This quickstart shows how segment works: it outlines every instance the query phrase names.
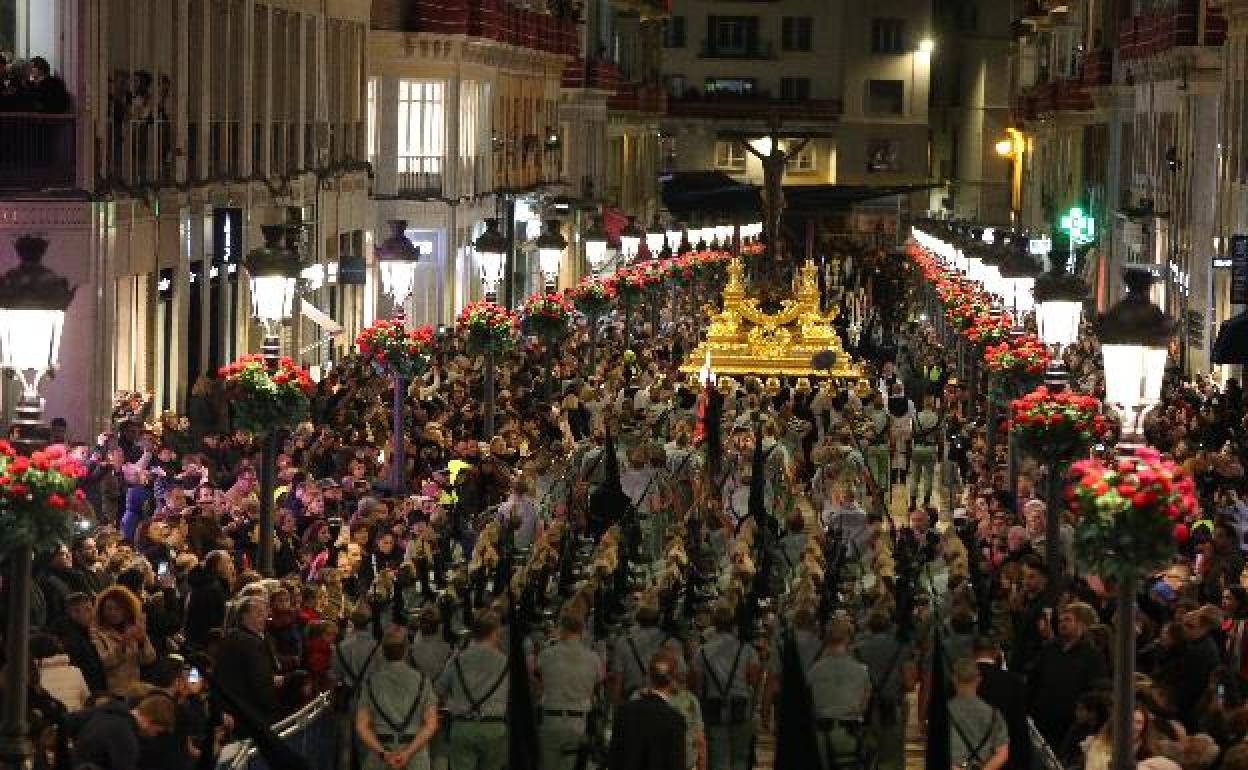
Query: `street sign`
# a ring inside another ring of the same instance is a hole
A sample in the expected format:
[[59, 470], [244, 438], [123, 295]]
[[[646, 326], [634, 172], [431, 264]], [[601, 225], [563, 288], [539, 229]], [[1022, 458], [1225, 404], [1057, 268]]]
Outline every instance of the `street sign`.
[[1235, 235], [1230, 238], [1231, 277], [1230, 300], [1231, 304], [1248, 304], [1248, 235]]

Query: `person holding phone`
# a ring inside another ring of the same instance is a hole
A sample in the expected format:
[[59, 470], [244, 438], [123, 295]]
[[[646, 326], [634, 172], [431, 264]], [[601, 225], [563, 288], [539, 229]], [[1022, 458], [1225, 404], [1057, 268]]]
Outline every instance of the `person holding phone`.
[[139, 598], [127, 588], [117, 585], [101, 593], [96, 602], [95, 625], [91, 633], [93, 643], [104, 666], [108, 691], [116, 696], [125, 696], [140, 679], [139, 667], [155, 662], [157, 654], [148, 636]]

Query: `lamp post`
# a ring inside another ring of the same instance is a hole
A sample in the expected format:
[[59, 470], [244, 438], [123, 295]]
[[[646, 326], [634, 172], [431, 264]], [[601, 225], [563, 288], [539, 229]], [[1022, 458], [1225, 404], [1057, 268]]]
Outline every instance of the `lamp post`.
[[[395, 308], [395, 320], [401, 323], [405, 321], [404, 305], [413, 293], [417, 265], [422, 252], [406, 236], [406, 220], [395, 220], [388, 221], [392, 234], [375, 249], [381, 276], [383, 292], [392, 298]], [[399, 496], [404, 493], [405, 477], [404, 405], [408, 384], [400, 373], [394, 372], [393, 377], [391, 443], [390, 451], [391, 465], [390, 489], [392, 495]]]
[[590, 226], [582, 235], [582, 241], [584, 245], [586, 259], [589, 264], [592, 275], [597, 278], [607, 263], [608, 235], [602, 224], [601, 217], [595, 216]]
[[652, 223], [646, 230], [644, 236], [644, 242], [650, 259], [657, 259], [660, 253], [663, 249], [666, 238], [666, 232], [660, 223], [658, 215], [656, 214]]
[[558, 220], [551, 219], [545, 222], [546, 229], [536, 241], [538, 252], [540, 269], [543, 275], [545, 285], [544, 290], [548, 292], [556, 290], [563, 254], [568, 242], [560, 232], [560, 224]]
[[[280, 324], [291, 318], [297, 281], [301, 273], [300, 257], [293, 247], [299, 230], [289, 225], [266, 225], [261, 228], [265, 244], [247, 254], [247, 265], [254, 316], [265, 327], [261, 352], [270, 371], [277, 370], [281, 351]], [[260, 530], [259, 571], [266, 577], [273, 576], [274, 510], [275, 466], [279, 437], [277, 428], [270, 428], [262, 438], [262, 454], [260, 476], [259, 526]]]
[[620, 254], [623, 262], [627, 263], [631, 262], [637, 258], [641, 242], [646, 234], [637, 226], [635, 217], [629, 216], [627, 226], [620, 232]]
[[[40, 237], [24, 236], [14, 243], [20, 264], [0, 276], [0, 368], [12, 373], [23, 385], [13, 424], [17, 429], [16, 446], [27, 454], [47, 444], [48, 432], [43, 423], [43, 402], [37, 390], [44, 376], [54, 370], [59, 360], [59, 347], [65, 313], [75, 294], [66, 279], [40, 264], [49, 243]], [[27, 724], [30, 626], [29, 622], [32, 581], [33, 546], [19, 546], [8, 553], [8, 590], [3, 707], [0, 713], [0, 767], [27, 768], [34, 751]]]
[[[480, 269], [483, 293], [488, 301], [496, 301], [498, 288], [502, 280], [509, 244], [499, 229], [499, 222], [497, 218], [486, 218], [486, 230], [473, 242]], [[486, 347], [483, 371], [483, 389], [484, 393], [483, 420], [484, 432], [487, 440], [493, 437], [495, 417], [495, 364], [493, 347]]]
[[[1143, 414], [1159, 401], [1169, 342], [1176, 323], [1148, 299], [1148, 289], [1155, 278], [1148, 271], [1128, 269], [1123, 277], [1127, 292], [1123, 299], [1100, 318], [1097, 331], [1102, 347], [1107, 402], [1115, 405], [1122, 415], [1122, 440], [1118, 448], [1127, 449], [1143, 443], [1141, 423]], [[1115, 645], [1111, 770], [1132, 770], [1136, 765], [1133, 743], [1135, 652], [1135, 615], [1137, 576], [1133, 570], [1124, 570], [1118, 581]]]

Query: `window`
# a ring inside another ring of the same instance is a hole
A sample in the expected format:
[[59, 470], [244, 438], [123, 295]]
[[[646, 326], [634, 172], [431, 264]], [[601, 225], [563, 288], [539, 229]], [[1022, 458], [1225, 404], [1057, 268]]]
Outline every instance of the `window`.
[[671, 74], [666, 76], [669, 95], [674, 98], [681, 98], [685, 96], [687, 88], [687, 80], [685, 76], [681, 74]]
[[880, 114], [899, 115], [904, 113], [904, 81], [898, 80], [868, 80], [867, 84], [866, 103], [866, 112], [870, 114]]
[[746, 55], [758, 50], [758, 18], [750, 16], [712, 16], [708, 16], [708, 32], [706, 50], [707, 55]]
[[441, 174], [445, 142], [444, 83], [439, 81], [400, 80], [398, 110], [398, 160], [399, 191], [407, 193], [441, 193]]
[[664, 29], [664, 48], [681, 48], [685, 47], [685, 18], [682, 16], [673, 16], [667, 20]]
[[782, 24], [782, 49], [786, 51], [810, 51], [812, 47], [812, 17], [783, 17]]
[[901, 141], [893, 139], [868, 139], [866, 148], [867, 173], [897, 172], [902, 170], [901, 151]]
[[807, 141], [801, 149], [796, 154], [786, 157], [785, 165], [787, 172], [807, 173], [816, 171], [816, 158], [815, 147], [813, 141]]
[[872, 24], [872, 52], [878, 54], [895, 54], [904, 52], [905, 46], [905, 21], [900, 19], [873, 19]]
[[746, 96], [754, 94], [756, 87], [756, 80], [752, 78], [718, 77], [719, 78], [709, 77], [704, 81], [704, 90], [707, 95], [724, 94], [729, 95]]
[[810, 98], [810, 92], [811, 82], [810, 78], [800, 77], [792, 78], [786, 77], [781, 79], [781, 96], [782, 100], [797, 101], [806, 100]]
[[715, 168], [723, 170], [744, 171], [746, 167], [746, 150], [740, 143], [734, 140], [720, 140], [715, 143]]

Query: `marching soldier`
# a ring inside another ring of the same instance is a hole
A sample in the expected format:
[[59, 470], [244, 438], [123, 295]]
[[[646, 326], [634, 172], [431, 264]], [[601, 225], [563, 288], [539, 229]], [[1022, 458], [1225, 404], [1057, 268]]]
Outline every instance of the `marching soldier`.
[[912, 451], [911, 457], [912, 471], [909, 488], [910, 507], [915, 509], [922, 476], [923, 504], [925, 508], [930, 505], [934, 479], [934, 472], [938, 455], [943, 423], [940, 415], [936, 410], [936, 396], [929, 394], [923, 397], [923, 408], [913, 416]]
[[[800, 606], [794, 611], [793, 618], [794, 638], [803, 674], [807, 675], [813, 665], [821, 659], [824, 653], [823, 643], [818, 633], [818, 624], [815, 609], [809, 606]], [[778, 692], [782, 675], [784, 635], [778, 633], [770, 646], [771, 652], [767, 668], [767, 681], [762, 705], [764, 726], [770, 725], [776, 696]]]
[[816, 735], [822, 770], [835, 770], [839, 768], [862, 768], [866, 766], [866, 755], [864, 738], [864, 719], [871, 692], [871, 682], [867, 667], [848, 654], [851, 633], [848, 621], [836, 620], [831, 623], [826, 634], [824, 656], [809, 670], [808, 679], [814, 702]]
[[[331, 659], [330, 676], [334, 684], [333, 696], [335, 707], [342, 716], [339, 726], [341, 734], [345, 736], [351, 735], [350, 726], [358, 704], [361, 685], [381, 662], [378, 655], [380, 646], [372, 635], [370, 628], [372, 617], [371, 612], [366, 602], [361, 602], [353, 608], [349, 617], [351, 631], [335, 645]], [[356, 741], [352, 739], [339, 741], [339, 767], [350, 769], [356, 767]]]
[[879, 492], [883, 494], [886, 504], [890, 496], [891, 477], [890, 472], [891, 455], [889, 442], [891, 421], [889, 412], [884, 408], [883, 396], [873, 392], [869, 406], [863, 409], [863, 413], [867, 420], [866, 462], [868, 470]]
[[444, 694], [451, 721], [448, 745], [449, 764], [455, 770], [501, 770], [506, 764], [508, 752], [505, 718], [509, 680], [508, 658], [499, 650], [500, 624], [498, 615], [491, 610], [482, 610], [474, 617], [471, 643], [451, 660], [437, 681], [438, 691]]
[[[437, 608], [431, 605], [424, 608], [416, 620], [417, 628], [411, 642], [407, 658], [410, 665], [425, 675], [430, 682], [434, 682], [445, 669], [452, 650], [441, 631], [439, 614]], [[434, 769], [446, 768], [447, 738], [446, 725], [441, 725], [428, 746], [431, 764]]]
[[916, 675], [909, 647], [898, 641], [888, 611], [877, 607], [866, 618], [867, 633], [860, 636], [854, 647], [854, 656], [868, 668], [871, 692], [867, 725], [867, 732], [876, 751], [880, 770], [902, 770], [904, 766], [905, 693], [915, 680]]
[[956, 694], [949, 702], [950, 744], [951, 765], [956, 768], [977, 768], [981, 770], [1002, 770], [1009, 757], [1009, 741], [1006, 723], [1000, 712], [981, 699], [976, 692], [982, 678], [978, 667], [972, 659], [960, 659], [953, 664], [953, 678]]
[[560, 615], [558, 640], [538, 653], [534, 672], [541, 691], [539, 742], [540, 746], [540, 766], [544, 770], [572, 770], [576, 764], [579, 747], [585, 737], [586, 721], [592, 706], [594, 694], [605, 675], [602, 659], [581, 641], [584, 633], [584, 621], [577, 612], [566, 610]]
[[714, 633], [699, 649], [691, 665], [691, 689], [700, 694], [708, 741], [710, 770], [745, 770], [749, 769], [752, 732], [752, 707], [755, 689], [761, 681], [761, 669], [757, 653], [751, 645], [736, 636], [736, 617], [731, 606], [719, 605], [713, 613]]
[[384, 660], [365, 682], [355, 717], [355, 728], [365, 752], [362, 770], [430, 770], [429, 744], [438, 729], [437, 698], [430, 679], [407, 663], [408, 643], [406, 630], [396, 626], [387, 631], [380, 645]]
[[661, 648], [670, 653], [675, 660], [678, 671], [684, 670], [684, 655], [677, 640], [667, 634], [659, 627], [660, 615], [658, 608], [650, 604], [644, 604], [637, 609], [635, 617], [639, 628], [615, 642], [610, 663], [609, 687], [614, 702], [618, 703], [628, 699], [637, 691], [645, 687], [649, 661]]

